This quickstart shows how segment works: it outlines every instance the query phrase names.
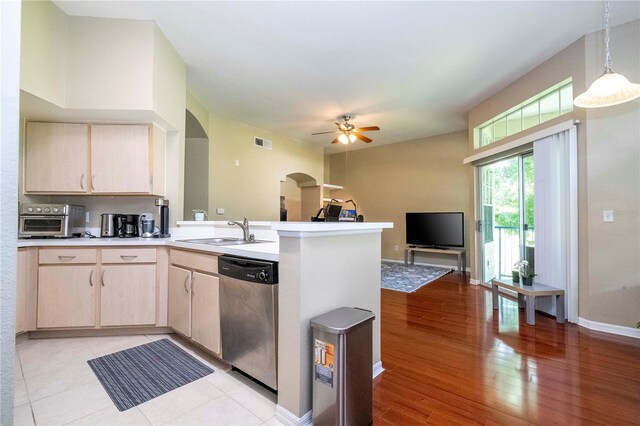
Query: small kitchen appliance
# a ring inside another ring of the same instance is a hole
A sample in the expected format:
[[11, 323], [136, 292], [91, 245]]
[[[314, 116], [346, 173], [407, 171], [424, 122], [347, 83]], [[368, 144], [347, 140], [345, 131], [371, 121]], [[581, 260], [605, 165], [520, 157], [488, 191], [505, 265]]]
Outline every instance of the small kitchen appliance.
[[114, 237], [118, 236], [118, 230], [117, 217], [121, 215], [113, 213], [105, 213], [101, 215], [101, 229], [100, 236], [104, 238]]
[[140, 236], [139, 228], [140, 220], [140, 216], [133, 214], [124, 214], [118, 216], [118, 237], [123, 238], [131, 238]]
[[155, 221], [151, 218], [143, 215], [141, 219], [141, 231], [142, 233], [141, 237], [146, 238], [152, 238], [154, 235]]
[[19, 238], [44, 238], [48, 237], [57, 238], [70, 238], [76, 236], [80, 237], [85, 230], [85, 206], [64, 204], [21, 204], [19, 210]]
[[169, 200], [160, 198], [155, 200], [155, 205], [160, 207], [159, 211], [160, 213], [160, 229], [159, 234], [155, 234], [154, 237], [159, 238], [166, 238], [171, 236], [169, 232]]

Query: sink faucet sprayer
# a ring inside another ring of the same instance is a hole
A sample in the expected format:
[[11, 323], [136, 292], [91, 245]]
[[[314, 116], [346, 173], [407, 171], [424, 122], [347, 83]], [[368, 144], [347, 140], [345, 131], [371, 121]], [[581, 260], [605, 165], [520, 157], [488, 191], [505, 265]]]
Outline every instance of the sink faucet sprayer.
[[243, 231], [243, 237], [244, 241], [252, 241], [256, 240], [254, 234], [250, 234], [249, 227], [249, 223], [246, 217], [245, 217], [243, 221], [244, 222], [234, 221], [230, 221], [229, 220], [228, 225], [237, 225], [241, 227]]

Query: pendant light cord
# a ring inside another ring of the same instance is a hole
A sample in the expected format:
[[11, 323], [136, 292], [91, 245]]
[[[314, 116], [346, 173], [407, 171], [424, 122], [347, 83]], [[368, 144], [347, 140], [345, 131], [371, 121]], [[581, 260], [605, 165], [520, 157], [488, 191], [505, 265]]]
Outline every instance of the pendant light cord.
[[605, 73], [611, 73], [611, 58], [609, 44], [610, 39], [609, 16], [609, 1], [607, 0], [605, 3], [605, 62], [604, 67], [605, 69]]

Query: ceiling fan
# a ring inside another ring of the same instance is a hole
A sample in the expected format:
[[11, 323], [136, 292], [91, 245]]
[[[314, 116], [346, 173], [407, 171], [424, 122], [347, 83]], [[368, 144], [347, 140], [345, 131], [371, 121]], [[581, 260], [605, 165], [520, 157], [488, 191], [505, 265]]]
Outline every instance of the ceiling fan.
[[326, 132], [314, 133], [311, 135], [318, 135], [336, 133], [340, 134], [330, 143], [334, 144], [340, 142], [347, 145], [350, 142], [354, 142], [358, 139], [366, 143], [372, 142], [372, 139], [360, 134], [360, 132], [375, 131], [381, 130], [378, 126], [372, 126], [357, 128], [352, 124], [348, 123], [352, 116], [348, 115], [342, 115], [344, 123], [335, 123], [339, 130]]

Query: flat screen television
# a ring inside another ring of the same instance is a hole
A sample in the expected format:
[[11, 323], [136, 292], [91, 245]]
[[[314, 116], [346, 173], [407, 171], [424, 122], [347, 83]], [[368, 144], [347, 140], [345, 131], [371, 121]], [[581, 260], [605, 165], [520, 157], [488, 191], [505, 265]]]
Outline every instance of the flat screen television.
[[432, 247], [464, 247], [464, 212], [406, 212], [406, 243], [410, 245]]

